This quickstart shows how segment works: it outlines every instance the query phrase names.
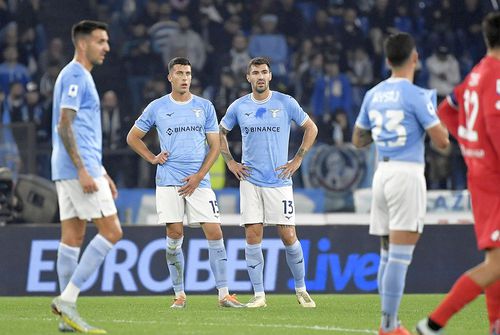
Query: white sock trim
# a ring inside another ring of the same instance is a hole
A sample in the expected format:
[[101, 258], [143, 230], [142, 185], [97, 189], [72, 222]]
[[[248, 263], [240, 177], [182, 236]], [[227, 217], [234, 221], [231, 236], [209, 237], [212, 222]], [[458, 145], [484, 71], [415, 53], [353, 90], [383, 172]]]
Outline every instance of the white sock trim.
[[80, 292], [80, 289], [74, 284], [70, 281], [64, 290], [61, 294], [61, 299], [72, 303], [76, 303], [76, 301]]
[[220, 300], [224, 299], [228, 294], [229, 296], [229, 292], [228, 287], [222, 287], [218, 289], [218, 293], [219, 299]]

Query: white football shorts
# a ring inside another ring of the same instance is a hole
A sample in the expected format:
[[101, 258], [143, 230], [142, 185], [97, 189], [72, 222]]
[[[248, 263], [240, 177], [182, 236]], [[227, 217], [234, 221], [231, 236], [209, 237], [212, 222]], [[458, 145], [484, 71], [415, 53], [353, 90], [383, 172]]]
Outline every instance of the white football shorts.
[[295, 225], [295, 206], [293, 196], [293, 190], [292, 186], [276, 187], [261, 187], [244, 180], [240, 182], [240, 199], [241, 225], [259, 223], [266, 225]]
[[84, 193], [78, 179], [60, 180], [55, 182], [57, 191], [60, 217], [61, 221], [77, 217], [82, 220], [89, 220], [97, 218], [107, 217], [116, 214], [117, 210], [115, 204], [108, 181], [104, 176], [94, 179], [98, 187], [98, 191], [93, 193]]
[[184, 215], [186, 215], [188, 226], [200, 227], [200, 223], [220, 223], [220, 215], [216, 198], [214, 191], [210, 188], [197, 188], [191, 196], [184, 198], [178, 194], [179, 186], [156, 186], [156, 204], [158, 216], [158, 223], [162, 224], [183, 222]]
[[379, 162], [377, 169], [374, 175], [372, 186], [372, 200], [370, 220], [370, 234], [382, 236], [389, 235], [390, 230], [400, 231], [419, 232], [423, 232], [424, 219], [426, 211], [426, 184], [424, 174], [424, 165], [422, 164], [407, 162], [393, 161], [391, 162]]

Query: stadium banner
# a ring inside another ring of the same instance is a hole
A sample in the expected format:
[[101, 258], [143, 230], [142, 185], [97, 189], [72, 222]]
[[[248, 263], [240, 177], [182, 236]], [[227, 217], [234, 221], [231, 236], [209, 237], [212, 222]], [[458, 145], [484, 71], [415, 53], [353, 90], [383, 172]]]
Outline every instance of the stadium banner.
[[[376, 275], [379, 262], [379, 239], [368, 235], [367, 226], [337, 225], [321, 226], [298, 226], [297, 230], [303, 247], [306, 270], [306, 286], [311, 293], [376, 293], [377, 287]], [[172, 294], [172, 286], [165, 261], [165, 227], [160, 226], [124, 226], [124, 239], [118, 242], [107, 257], [101, 267], [81, 288], [85, 295], [131, 295]], [[8, 225], [0, 228], [0, 296], [56, 295], [58, 291], [56, 268], [56, 257], [60, 233], [58, 225]], [[472, 225], [432, 225], [427, 227], [416, 249], [413, 263], [409, 269], [405, 291], [409, 293], [442, 293], [447, 291], [462, 272], [480, 262], [483, 256], [476, 249]], [[201, 229], [186, 228], [183, 247], [185, 258], [185, 288], [187, 292], [199, 294], [214, 294], [216, 289], [208, 258], [207, 244]], [[284, 247], [276, 232], [276, 227], [266, 227], [263, 247], [265, 260], [264, 285], [267, 293], [288, 293], [294, 290], [293, 279], [286, 263]], [[227, 268], [228, 283], [231, 292], [252, 293], [252, 288], [248, 277], [244, 255], [245, 242], [243, 228], [236, 226], [228, 226], [223, 228], [228, 261]], [[97, 230], [90, 226], [87, 236], [92, 237]]]

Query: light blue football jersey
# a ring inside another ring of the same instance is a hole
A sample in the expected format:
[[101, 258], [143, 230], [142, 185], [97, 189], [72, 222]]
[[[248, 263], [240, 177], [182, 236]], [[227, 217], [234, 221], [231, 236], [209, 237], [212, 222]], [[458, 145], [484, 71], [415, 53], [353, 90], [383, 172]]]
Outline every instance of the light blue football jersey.
[[[160, 142], [161, 151], [167, 151], [169, 155], [166, 163], [157, 166], [156, 181], [156, 186], [181, 186], [185, 184], [182, 179], [198, 172], [209, 150], [206, 140], [206, 133], [218, 133], [218, 126], [215, 108], [211, 102], [195, 95], [187, 102], [178, 102], [173, 100], [170, 93], [150, 103], [139, 118], [135, 121], [135, 126], [143, 132], [148, 132], [152, 127], [156, 127]], [[204, 188], [211, 187], [208, 173], [200, 183], [199, 187]]]
[[436, 113], [436, 91], [424, 89], [412, 84], [409, 80], [398, 78], [389, 78], [374, 87], [366, 93], [356, 122], [357, 126], [363, 129], [371, 130], [373, 140], [377, 148], [379, 161], [399, 161], [424, 163], [424, 139], [426, 130], [440, 123]]
[[62, 108], [72, 109], [77, 113], [72, 126], [78, 150], [84, 165], [90, 175], [95, 178], [102, 176], [102, 134], [100, 100], [93, 79], [89, 71], [84, 68], [82, 64], [72, 61], [64, 67], [58, 76], [55, 84], [53, 96], [52, 135], [52, 142], [53, 148], [51, 160], [52, 172], [52, 180], [78, 179], [77, 169], [70, 158], [58, 133], [57, 126]]
[[221, 125], [229, 131], [237, 124], [241, 127], [242, 143], [242, 164], [251, 168], [250, 175], [247, 179], [252, 184], [265, 187], [279, 187], [292, 185], [292, 178], [282, 179], [278, 177], [280, 171], [276, 171], [276, 168], [287, 163], [288, 159], [288, 151], [291, 121], [301, 126], [307, 121], [308, 117], [295, 99], [290, 96], [272, 90], [270, 95], [266, 100], [260, 101], [253, 99], [252, 94], [245, 95], [232, 103], [229, 107], [226, 114], [221, 121]]

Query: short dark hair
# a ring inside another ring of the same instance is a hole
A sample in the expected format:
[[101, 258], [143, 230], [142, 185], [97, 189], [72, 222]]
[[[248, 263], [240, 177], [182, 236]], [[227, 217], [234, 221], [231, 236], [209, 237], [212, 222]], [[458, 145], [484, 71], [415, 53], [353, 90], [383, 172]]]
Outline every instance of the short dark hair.
[[187, 65], [191, 66], [191, 65], [190, 61], [186, 58], [182, 57], [176, 57], [169, 61], [168, 66], [168, 72], [170, 73], [173, 67], [178, 64], [181, 65]]
[[391, 66], [398, 67], [406, 63], [416, 46], [414, 40], [412, 36], [406, 33], [397, 33], [391, 35], [387, 37], [384, 43], [384, 50], [387, 58]]
[[72, 30], [72, 38], [73, 44], [75, 44], [77, 39], [81, 36], [84, 35], [89, 35], [95, 30], [100, 29], [106, 31], [108, 30], [108, 26], [106, 23], [98, 21], [87, 20], [83, 20], [73, 25]]
[[496, 48], [500, 47], [500, 11], [495, 11], [497, 12], [492, 12], [486, 15], [486, 16], [483, 20], [482, 24], [483, 36], [486, 44], [488, 48]]
[[252, 59], [251, 59], [247, 67], [247, 75], [248, 73], [249, 75], [251, 66], [256, 66], [265, 64], [268, 68], [271, 73], [271, 70], [270, 63], [268, 59], [264, 57], [256, 57]]

